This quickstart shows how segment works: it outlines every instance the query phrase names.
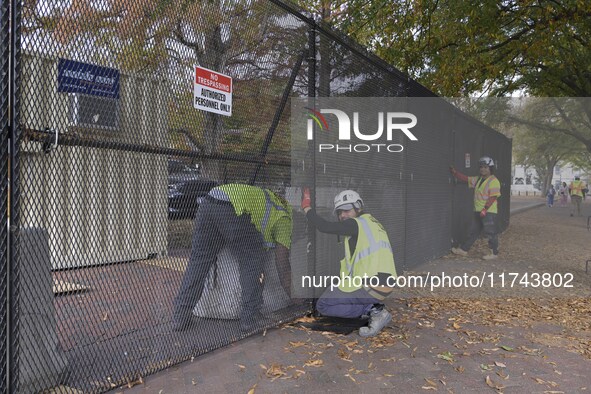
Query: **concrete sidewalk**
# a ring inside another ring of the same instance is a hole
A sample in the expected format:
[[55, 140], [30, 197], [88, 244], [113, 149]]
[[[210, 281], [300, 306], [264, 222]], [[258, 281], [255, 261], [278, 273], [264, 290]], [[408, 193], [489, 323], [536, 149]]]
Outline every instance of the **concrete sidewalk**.
[[[131, 388], [117, 388], [114, 392], [137, 393], [352, 393], [426, 392], [433, 391], [456, 393], [494, 391], [506, 393], [586, 393], [591, 391], [591, 326], [577, 316], [591, 316], [590, 279], [577, 270], [577, 295], [587, 297], [583, 299], [569, 299], [549, 296], [543, 299], [520, 300], [500, 293], [458, 300], [441, 297], [396, 299], [389, 300], [388, 305], [394, 320], [377, 338], [365, 339], [354, 333], [346, 336], [311, 331], [289, 324], [254, 336], [144, 378], [144, 383]], [[524, 214], [524, 216], [543, 216], [549, 223], [573, 221], [586, 237], [587, 232], [582, 223], [591, 212], [590, 205], [584, 204], [584, 218], [570, 218], [566, 209], [541, 208]], [[446, 256], [422, 267], [426, 269], [452, 267], [474, 270], [493, 269], [488, 263]], [[545, 204], [537, 198], [512, 205], [512, 214]], [[496, 261], [497, 269], [518, 267], [519, 261]], [[559, 240], [563, 247], [570, 247], [567, 240]]]
[[546, 205], [546, 200], [538, 197], [531, 198], [511, 198], [510, 212], [511, 216], [528, 210]]

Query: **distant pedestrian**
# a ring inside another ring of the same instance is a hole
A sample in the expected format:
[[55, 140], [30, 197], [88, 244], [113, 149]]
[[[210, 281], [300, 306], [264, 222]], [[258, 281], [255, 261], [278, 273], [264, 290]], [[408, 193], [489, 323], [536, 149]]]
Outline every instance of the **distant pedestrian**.
[[549, 208], [553, 207], [554, 202], [554, 198], [556, 194], [556, 191], [553, 185], [550, 185], [546, 195], [547, 199], [547, 204]]
[[568, 202], [568, 187], [566, 183], [567, 182], [562, 182], [562, 183], [559, 189], [560, 199], [560, 206], [562, 207], [566, 207]]
[[574, 179], [569, 186], [569, 192], [571, 196], [571, 211], [570, 216], [574, 216], [575, 211], [577, 211], [578, 216], [582, 216], [581, 211], [581, 205], [583, 197], [583, 189], [586, 187], [577, 174]]

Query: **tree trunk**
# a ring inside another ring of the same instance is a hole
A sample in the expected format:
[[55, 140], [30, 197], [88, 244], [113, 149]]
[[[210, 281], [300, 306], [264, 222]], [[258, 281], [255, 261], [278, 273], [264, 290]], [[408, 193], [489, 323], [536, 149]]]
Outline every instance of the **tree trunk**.
[[[218, 72], [224, 72], [225, 63], [226, 49], [222, 39], [220, 26], [212, 26], [205, 36], [205, 49], [202, 57], [200, 61], [201, 66], [205, 67]], [[205, 151], [205, 155], [212, 155], [221, 153], [221, 147], [223, 140], [224, 125], [223, 124], [222, 115], [205, 112], [205, 128], [203, 132]], [[222, 181], [222, 172], [223, 164], [216, 160], [205, 160], [202, 169], [204, 176], [217, 181]]]

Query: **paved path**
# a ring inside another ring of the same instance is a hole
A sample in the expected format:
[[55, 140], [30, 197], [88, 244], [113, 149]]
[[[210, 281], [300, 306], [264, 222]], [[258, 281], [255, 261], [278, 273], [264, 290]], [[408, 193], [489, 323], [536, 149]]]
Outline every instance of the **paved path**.
[[526, 199], [511, 199], [510, 211], [511, 215], [526, 211], [527, 210], [542, 206], [546, 204], [545, 200], [538, 198], [530, 198]]

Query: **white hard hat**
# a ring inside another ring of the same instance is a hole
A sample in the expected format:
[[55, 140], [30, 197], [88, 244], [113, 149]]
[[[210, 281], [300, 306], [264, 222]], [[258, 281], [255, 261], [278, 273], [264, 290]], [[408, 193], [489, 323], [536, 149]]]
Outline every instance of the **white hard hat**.
[[487, 156], [484, 156], [479, 159], [479, 165], [485, 165], [491, 167], [495, 166], [493, 159]]
[[339, 209], [344, 210], [349, 210], [355, 208], [360, 210], [363, 206], [363, 201], [360, 196], [356, 191], [350, 190], [346, 190], [341, 192], [335, 197], [334, 202], [334, 213]]

